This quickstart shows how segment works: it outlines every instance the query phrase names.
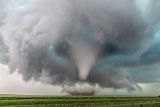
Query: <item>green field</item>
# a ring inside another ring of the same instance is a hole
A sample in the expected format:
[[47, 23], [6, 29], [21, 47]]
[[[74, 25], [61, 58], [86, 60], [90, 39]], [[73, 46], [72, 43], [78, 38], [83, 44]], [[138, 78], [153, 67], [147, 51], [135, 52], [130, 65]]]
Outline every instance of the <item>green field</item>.
[[84, 96], [86, 97], [78, 96], [32, 96], [8, 95], [0, 95], [0, 107], [160, 107], [160, 98], [156, 97], [128, 97], [122, 96], [124, 97], [116, 96]]

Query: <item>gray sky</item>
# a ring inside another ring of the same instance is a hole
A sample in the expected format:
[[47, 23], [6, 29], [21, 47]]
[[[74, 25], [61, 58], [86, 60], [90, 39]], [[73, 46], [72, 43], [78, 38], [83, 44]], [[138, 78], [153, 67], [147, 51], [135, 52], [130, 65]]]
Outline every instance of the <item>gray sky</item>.
[[34, 94], [37, 95], [35, 94], [42, 95], [60, 95], [61, 93], [61, 88], [57, 86], [47, 85], [48, 84], [43, 84], [39, 82], [32, 81], [32, 80], [28, 82], [25, 82], [23, 81], [21, 76], [17, 73], [16, 72], [12, 74], [9, 73], [8, 67], [4, 65], [0, 65], [0, 94], [30, 94], [30, 95]]
[[[5, 94], [21, 94], [60, 95], [62, 88], [54, 85], [62, 85], [70, 81], [69, 83], [76, 83], [83, 80], [91, 84], [95, 84], [97, 83], [102, 87], [108, 87], [106, 88], [100, 89], [99, 94], [112, 95], [159, 95], [160, 91], [159, 76], [160, 76], [159, 69], [159, 50], [157, 46], [160, 40], [158, 35], [159, 31], [154, 32], [145, 30], [147, 31], [142, 32], [144, 24], [139, 23], [149, 19], [153, 20], [146, 25], [148, 29], [154, 28], [155, 22], [159, 22], [157, 18], [160, 16], [149, 13], [156, 18], [149, 18], [146, 13], [147, 12], [146, 7], [150, 0], [139, 0], [137, 3], [140, 13], [134, 8], [136, 7], [133, 3], [126, 0], [112, 8], [112, 2], [106, 1], [106, 2], [111, 4], [111, 10], [109, 10], [103, 5], [103, 1], [98, 2], [98, 5], [89, 1], [85, 3], [84, 1], [80, 2], [79, 1], [73, 2], [53, 1], [49, 0], [36, 2], [38, 4], [31, 5], [34, 0], [0, 0], [0, 24], [6, 23], [3, 28], [2, 36], [5, 41], [5, 46], [1, 42], [0, 53], [0, 57], [4, 62], [8, 62], [8, 55], [10, 60], [7, 66], [0, 63], [0, 93]], [[69, 31], [66, 33], [73, 33], [73, 39], [78, 39], [80, 42], [79, 49], [72, 47], [72, 41], [67, 42], [72, 48], [71, 49], [61, 50], [59, 48], [63, 42], [63, 35], [60, 33], [63, 27]], [[115, 38], [115, 43], [106, 42], [104, 39], [106, 31], [108, 31], [106, 35], [117, 36], [119, 38], [118, 42]], [[83, 13], [85, 17], [81, 16], [75, 18], [75, 16], [70, 16], [70, 9], [78, 12]], [[94, 41], [99, 40], [106, 43], [108, 51], [104, 50], [98, 50], [104, 45]], [[134, 38], [130, 39], [128, 36], [121, 35], [120, 31], [125, 32], [129, 30]], [[144, 34], [142, 40], [133, 41], [135, 36]], [[85, 22], [90, 26], [94, 26], [92, 31], [85, 26]], [[133, 54], [124, 52], [134, 48], [135, 49]], [[134, 28], [128, 29], [130, 25], [126, 20], [130, 20]], [[97, 58], [99, 51], [101, 51], [102, 58]], [[77, 6], [70, 8], [70, 4], [75, 3]], [[126, 11], [125, 12], [124, 16], [116, 12]], [[108, 12], [106, 17], [102, 10], [103, 9]], [[90, 37], [90, 35], [99, 35], [102, 37]], [[48, 34], [59, 35], [52, 38]], [[112, 20], [111, 16], [117, 16], [117, 19]], [[140, 86], [143, 90], [134, 90]], [[153, 34], [151, 41], [148, 35]], [[79, 38], [79, 35], [85, 35], [86, 37]], [[123, 17], [126, 16], [133, 16], [135, 20], [129, 17]], [[43, 81], [43, 83], [33, 81], [35, 80]], [[68, 23], [71, 19], [74, 24]], [[85, 21], [86, 16], [90, 22]], [[75, 66], [76, 65], [79, 71], [76, 71]], [[121, 28], [119, 24], [125, 25]], [[114, 53], [114, 49], [118, 54], [118, 55]], [[71, 53], [71, 57], [66, 56]], [[124, 6], [123, 2], [128, 4]], [[9, 17], [8, 21], [4, 20]], [[98, 74], [99, 78], [95, 78]], [[28, 4], [26, 9], [25, 4]], [[30, 28], [35, 28], [30, 31]], [[70, 27], [73, 32], [70, 32]], [[102, 8], [98, 7], [102, 5]], [[66, 52], [64, 56], [63, 52]], [[16, 71], [17, 67], [19, 71]], [[5, 51], [8, 49], [9, 52]], [[80, 17], [80, 22], [78, 21]], [[78, 26], [73, 26], [77, 24]], [[107, 55], [102, 55], [107, 53]]]

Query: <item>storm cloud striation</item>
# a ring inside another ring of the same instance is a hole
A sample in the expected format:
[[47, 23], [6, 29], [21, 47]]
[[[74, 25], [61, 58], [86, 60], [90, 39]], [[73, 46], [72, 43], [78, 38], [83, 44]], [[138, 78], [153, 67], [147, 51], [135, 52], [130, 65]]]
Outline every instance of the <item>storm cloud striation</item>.
[[[160, 2], [155, 0], [151, 0], [146, 10], [146, 14], [144, 15], [138, 6], [136, 0], [68, 0], [70, 1], [62, 0], [31, 0], [23, 5], [18, 7], [6, 19], [1, 29], [2, 41], [4, 42], [2, 51], [1, 53], [6, 55], [5, 58], [1, 58], [3, 62], [8, 63], [11, 72], [18, 71], [26, 82], [32, 79], [55, 85], [73, 85], [77, 83], [88, 83], [92, 85], [98, 84], [101, 87], [113, 88], [116, 89], [125, 88], [129, 90], [135, 90], [136, 88], [140, 88], [137, 83], [142, 82], [150, 82], [145, 79], [138, 81], [141, 76], [135, 76], [134, 70], [141, 69], [141, 67], [150, 66], [160, 63], [160, 49], [156, 46], [160, 45], [159, 30], [159, 15], [158, 11], [160, 7]], [[152, 82], [157, 82], [157, 75], [155, 81], [152, 78]], [[150, 73], [151, 75], [153, 71], [145, 71]], [[138, 75], [141, 71], [136, 71]], [[141, 74], [143, 78], [146, 74]]]

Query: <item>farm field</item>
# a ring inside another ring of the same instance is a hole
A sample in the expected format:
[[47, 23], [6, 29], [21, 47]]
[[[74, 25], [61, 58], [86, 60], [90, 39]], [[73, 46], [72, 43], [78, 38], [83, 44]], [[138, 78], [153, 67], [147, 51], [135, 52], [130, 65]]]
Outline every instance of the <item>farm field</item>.
[[160, 98], [156, 97], [140, 97], [118, 96], [33, 96], [15, 95], [0, 95], [0, 107], [160, 107]]

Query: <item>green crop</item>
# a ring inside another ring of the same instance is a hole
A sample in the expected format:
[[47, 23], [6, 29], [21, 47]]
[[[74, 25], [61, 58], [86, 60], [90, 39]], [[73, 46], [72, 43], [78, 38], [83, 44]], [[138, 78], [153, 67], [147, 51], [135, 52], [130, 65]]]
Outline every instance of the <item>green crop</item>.
[[116, 96], [112, 97], [110, 96], [106, 97], [108, 96], [27, 96], [9, 95], [0, 95], [0, 107], [160, 107], [160, 98], [158, 97], [128, 97], [122, 96], [124, 97]]

